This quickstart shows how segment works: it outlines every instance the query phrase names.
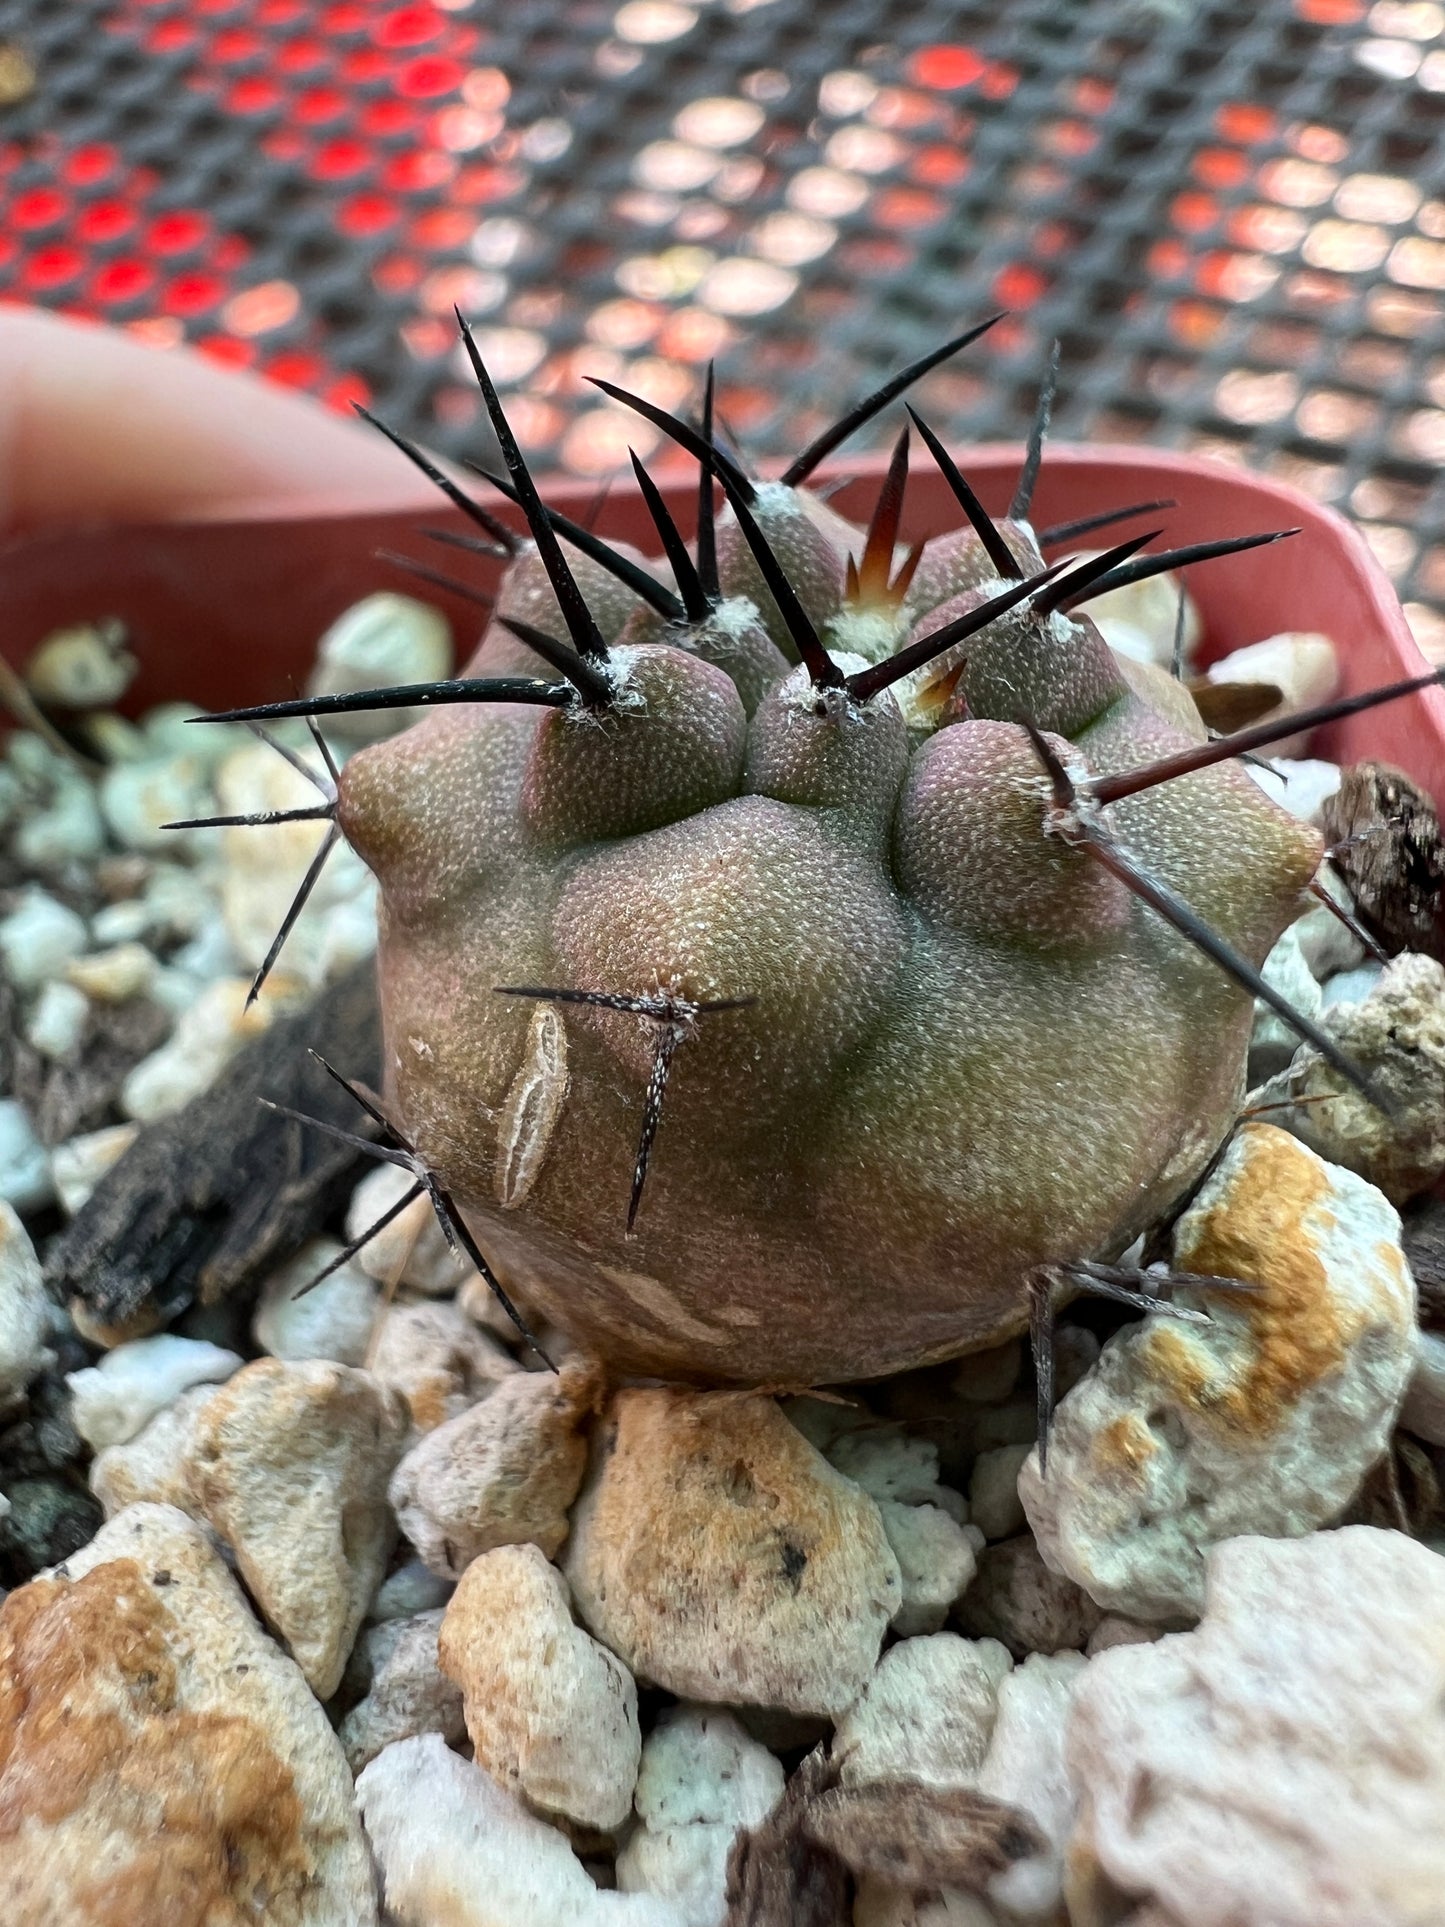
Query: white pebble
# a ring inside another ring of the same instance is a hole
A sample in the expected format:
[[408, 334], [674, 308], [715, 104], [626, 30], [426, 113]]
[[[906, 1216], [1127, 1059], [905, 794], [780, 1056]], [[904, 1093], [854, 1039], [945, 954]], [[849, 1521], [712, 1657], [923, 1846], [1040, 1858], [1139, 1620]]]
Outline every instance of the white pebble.
[[907, 1505], [888, 1499], [878, 1499], [878, 1505], [888, 1543], [900, 1568], [902, 1600], [890, 1623], [894, 1633], [901, 1637], [940, 1631], [952, 1607], [975, 1577], [977, 1556], [985, 1544], [984, 1536], [974, 1525], [962, 1525], [936, 1505]]
[[1339, 765], [1316, 759], [1271, 759], [1268, 767], [1257, 763], [1244, 763], [1240, 765], [1271, 798], [1293, 814], [1306, 821], [1312, 821], [1326, 800], [1339, 789], [1341, 777]]
[[[428, 1198], [422, 1195], [361, 1248], [357, 1261], [370, 1276], [384, 1283], [398, 1283], [429, 1296], [450, 1296], [471, 1273], [469, 1263], [452, 1255]], [[345, 1226], [348, 1241], [359, 1239], [415, 1182], [410, 1173], [390, 1164], [379, 1163], [359, 1182], [350, 1200]]]
[[[340, 893], [335, 902], [322, 902], [312, 981], [328, 982], [374, 951], [377, 943], [377, 893], [373, 879], [363, 874], [348, 881], [357, 866], [352, 852], [339, 848], [335, 855], [336, 875], [331, 879], [333, 890]], [[354, 887], [356, 894], [345, 894]]]
[[84, 950], [88, 939], [85, 921], [75, 912], [35, 886], [25, 889], [17, 906], [0, 921], [0, 965], [13, 985], [22, 990], [33, 989], [63, 973], [65, 965]]
[[419, 1560], [413, 1559], [400, 1567], [386, 1578], [378, 1589], [367, 1614], [369, 1623], [382, 1623], [413, 1616], [446, 1604], [454, 1589], [453, 1582], [434, 1574]]
[[[1284, 931], [1265, 959], [1261, 972], [1266, 982], [1306, 1019], [1315, 1020], [1320, 1013], [1322, 993], [1302, 954], [1298, 933], [1293, 924]], [[1250, 1044], [1249, 1066], [1251, 1081], [1259, 1082], [1287, 1066], [1301, 1040], [1300, 1034], [1262, 1000], [1256, 1000]]]
[[[1202, 621], [1196, 604], [1178, 575], [1167, 572], [1149, 579], [1108, 591], [1080, 605], [1112, 646], [1115, 626], [1120, 624], [1126, 649], [1140, 637], [1146, 639], [1152, 654], [1145, 658], [1166, 669], [1171, 666], [1181, 591], [1185, 600], [1184, 649], [1186, 661], [1202, 635]], [[1078, 551], [1079, 561], [1094, 552]]]
[[1327, 1010], [1337, 1005], [1361, 1003], [1370, 996], [1383, 975], [1385, 967], [1377, 961], [1370, 961], [1352, 969], [1340, 971], [1326, 979], [1321, 988], [1321, 1008]]
[[970, 1519], [990, 1542], [1007, 1539], [1023, 1531], [1025, 1524], [1024, 1508], [1018, 1494], [1018, 1474], [1033, 1447], [1030, 1442], [992, 1448], [978, 1455], [971, 1474], [968, 1498]]
[[250, 731], [243, 724], [221, 724], [196, 720], [208, 714], [189, 703], [174, 702], [156, 706], [144, 715], [141, 725], [150, 757], [192, 756], [196, 758], [209, 770], [214, 769], [238, 748], [244, 747], [253, 741]]
[[128, 1442], [180, 1395], [198, 1385], [223, 1383], [244, 1363], [238, 1355], [205, 1342], [164, 1333], [127, 1342], [102, 1357], [98, 1365], [65, 1375], [71, 1394], [73, 1422], [83, 1438], [96, 1450]]
[[336, 1258], [344, 1247], [329, 1239], [313, 1239], [262, 1284], [251, 1330], [256, 1344], [272, 1356], [286, 1360], [327, 1359], [354, 1367], [363, 1363], [381, 1300], [375, 1284], [351, 1259], [299, 1297], [295, 1295]]
[[190, 1455], [195, 1446], [201, 1414], [224, 1387], [205, 1382], [186, 1391], [156, 1414], [131, 1440], [99, 1450], [91, 1463], [88, 1480], [108, 1519], [133, 1504], [150, 1503], [173, 1506], [194, 1516], [198, 1510], [189, 1475]]
[[11, 768], [32, 791], [42, 785], [51, 785], [65, 777], [75, 775], [75, 766], [72, 760], [35, 732], [21, 730], [9, 736], [6, 753]]
[[[1366, 960], [1367, 951], [1341, 919], [1322, 903], [1317, 903], [1296, 921], [1294, 927], [1305, 962], [1318, 981], [1324, 984], [1333, 974], [1352, 970]], [[1332, 865], [1322, 863], [1315, 880], [1333, 902], [1352, 912], [1356, 909], [1351, 895]]]
[[264, 1000], [245, 1008], [250, 982], [244, 979], [224, 979], [206, 989], [181, 1016], [171, 1039], [133, 1068], [122, 1085], [119, 1104], [126, 1115], [145, 1123], [181, 1109], [194, 1097], [208, 1089], [236, 1053], [269, 1025], [275, 1005]]
[[1005, 1647], [993, 1639], [968, 1640], [950, 1632], [904, 1640], [885, 1653], [862, 1692], [838, 1723], [832, 1747], [844, 1784], [851, 1786], [906, 1779], [937, 1787], [973, 1786], [985, 1758], [998, 1711], [999, 1688], [1012, 1669], [1012, 1659]]
[[186, 865], [158, 861], [153, 864], [142, 895], [150, 920], [151, 933], [168, 937], [191, 937], [211, 929], [217, 921], [219, 900], [216, 892], [196, 870]]
[[14, 853], [24, 866], [42, 873], [63, 872], [75, 865], [92, 863], [104, 849], [105, 833], [96, 795], [88, 780], [72, 775], [57, 783], [47, 806], [24, 816], [14, 837]]
[[977, 1783], [980, 1793], [1023, 1811], [1037, 1824], [1050, 1852], [1020, 1860], [989, 1882], [989, 1897], [1004, 1908], [1006, 1917], [1056, 1919], [1062, 1888], [1063, 1858], [1076, 1804], [1065, 1761], [1065, 1738], [1071, 1702], [1088, 1663], [1078, 1652], [1030, 1655], [1000, 1683], [996, 1723]]
[[484, 1771], [450, 1751], [440, 1735], [430, 1734], [401, 1741], [385, 1748], [356, 1780], [357, 1800], [381, 1875], [385, 1903], [399, 1927], [686, 1927], [677, 1907], [650, 1895], [599, 1891], [561, 1832], [531, 1815]]
[[65, 981], [51, 980], [43, 985], [24, 1024], [24, 1037], [32, 1048], [51, 1061], [62, 1064], [71, 1062], [78, 1052], [84, 1037], [90, 1012], [90, 1001], [82, 990]]
[[144, 902], [140, 897], [129, 897], [117, 902], [104, 905], [91, 919], [91, 930], [95, 943], [105, 947], [141, 940], [150, 928], [150, 918]]
[[49, 1156], [36, 1134], [24, 1105], [15, 1099], [0, 1099], [0, 1199], [18, 1211], [38, 1210], [50, 1202], [54, 1194]]
[[[259, 826], [233, 827], [220, 832], [224, 867], [221, 878], [222, 916], [237, 953], [253, 970], [265, 956], [326, 835], [326, 825], [313, 819]], [[284, 961], [286, 972], [305, 985], [316, 985], [374, 943], [374, 879], [345, 844], [335, 847], [287, 940]], [[218, 813], [244, 815], [318, 805], [320, 793], [267, 744], [254, 744], [229, 756], [215, 778]], [[324, 766], [315, 750], [298, 758], [324, 776]], [[340, 907], [358, 898], [366, 908], [356, 914], [342, 914]]]
[[783, 1797], [784, 1771], [774, 1755], [750, 1738], [735, 1718], [717, 1709], [685, 1704], [667, 1708], [645, 1743], [634, 1801], [640, 1823], [617, 1857], [617, 1887], [624, 1892], [650, 1892], [677, 1904], [688, 1927], [721, 1927], [727, 1915], [726, 1878], [729, 1852], [739, 1830], [759, 1827]]
[[170, 953], [167, 961], [171, 967], [205, 983], [238, 973], [241, 963], [222, 921], [217, 915], [186, 942]]
[[416, 1433], [428, 1432], [459, 1416], [486, 1397], [500, 1381], [522, 1370], [509, 1354], [450, 1301], [389, 1305], [382, 1318], [367, 1366], [374, 1377], [404, 1397]]
[[8, 1204], [0, 1203], [0, 1403], [7, 1402], [25, 1387], [52, 1358], [45, 1342], [50, 1330], [50, 1307], [35, 1250], [15, 1211]]
[[598, 1390], [595, 1372], [583, 1361], [564, 1363], [560, 1374], [515, 1372], [503, 1378], [489, 1396], [420, 1436], [398, 1466], [389, 1495], [402, 1531], [433, 1570], [455, 1579], [480, 1555], [494, 1548], [532, 1541], [553, 1557], [568, 1534], [568, 1512], [577, 1494], [588, 1454], [582, 1429]]
[[629, 1816], [638, 1775], [641, 1744], [635, 1683], [620, 1659], [573, 1622], [567, 1582], [535, 1545], [513, 1545], [487, 1552], [468, 1565], [443, 1615], [438, 1650], [441, 1667], [462, 1689], [466, 1727], [480, 1765], [538, 1810], [602, 1832], [616, 1832]]
[[1106, 616], [1104, 624], [1099, 625], [1109, 647], [1115, 654], [1139, 662], [1165, 667], [1170, 665], [1162, 661], [1153, 636], [1126, 620]]
[[351, 1771], [356, 1774], [388, 1744], [425, 1732], [439, 1733], [452, 1744], [465, 1742], [461, 1692], [441, 1670], [438, 1654], [438, 1635], [444, 1614], [436, 1607], [405, 1620], [389, 1622], [364, 1632], [352, 1657], [370, 1667], [370, 1680], [365, 1697], [347, 1714], [338, 1731]]
[[36, 647], [24, 669], [25, 682], [41, 704], [68, 709], [106, 709], [119, 701], [137, 672], [138, 663], [126, 648], [125, 625], [112, 620], [75, 625], [52, 632]]
[[[1271, 684], [1281, 691], [1282, 702], [1260, 716], [1261, 721], [1327, 702], [1339, 687], [1340, 676], [1336, 648], [1327, 636], [1313, 632], [1285, 632], [1241, 648], [1209, 666], [1205, 673], [1211, 684]], [[1269, 760], [1298, 757], [1307, 744], [1309, 731], [1282, 740], [1265, 752]]]
[[404, 1433], [401, 1404], [363, 1373], [327, 1360], [288, 1362], [262, 1357], [243, 1367], [207, 1402], [198, 1420], [186, 1471], [199, 1513], [235, 1553], [238, 1569], [263, 1616], [300, 1666], [318, 1699], [328, 1700], [339, 1686], [352, 1645], [386, 1566], [395, 1530], [386, 1502], [386, 1482]]
[[[378, 591], [348, 608], [328, 628], [318, 643], [316, 663], [307, 684], [307, 694], [348, 693], [355, 690], [436, 681], [451, 674], [452, 652], [450, 624], [438, 609], [409, 596]], [[425, 711], [400, 710], [338, 715], [327, 719], [327, 729], [347, 743], [368, 743], [396, 733]]]
[[112, 835], [124, 848], [145, 851], [166, 851], [181, 832], [166, 830], [163, 825], [210, 812], [202, 808], [207, 796], [206, 773], [197, 757], [172, 757], [161, 760], [121, 763], [110, 768], [101, 780], [99, 796], [101, 810]]
[[1215, 1548], [1209, 1560], [1203, 1621], [1197, 1630], [1115, 1649], [1091, 1661], [1074, 1692], [1067, 1739], [1068, 1768], [1081, 1805], [1069, 1846], [1069, 1917], [1080, 1927], [1125, 1921], [1215, 1927], [1430, 1927], [1441, 1919], [1445, 1866], [1445, 1560], [1400, 1532], [1353, 1526], [1289, 1541], [1241, 1536]]
[[824, 1453], [832, 1465], [877, 1501], [891, 1500], [903, 1506], [933, 1505], [961, 1524], [967, 1519], [966, 1503], [960, 1493], [939, 1484], [939, 1451], [935, 1444], [907, 1433], [899, 1426], [853, 1430], [838, 1438]]
[[157, 972], [157, 960], [140, 942], [130, 942], [73, 959], [66, 967], [65, 980], [94, 1001], [104, 1003], [122, 1003], [143, 994], [149, 987]]
[[179, 1020], [197, 1001], [207, 986], [202, 980], [166, 964], [159, 964], [149, 987], [149, 1000], [174, 1020]]

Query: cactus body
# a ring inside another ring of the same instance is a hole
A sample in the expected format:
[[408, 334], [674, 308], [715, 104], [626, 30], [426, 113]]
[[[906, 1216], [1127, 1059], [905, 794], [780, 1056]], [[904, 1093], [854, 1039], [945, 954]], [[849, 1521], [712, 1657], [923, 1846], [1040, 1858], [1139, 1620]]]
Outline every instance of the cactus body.
[[[1023, 1274], [1063, 1255], [1115, 1255], [1181, 1193], [1213, 1151], [1238, 1104], [1251, 1000], [1084, 853], [1045, 833], [1049, 786], [1017, 716], [1034, 719], [1075, 776], [1120, 771], [1205, 738], [1187, 694], [1164, 674], [1114, 659], [1086, 618], [1005, 616], [974, 638], [936, 727], [883, 691], [868, 701], [821, 700], [804, 670], [786, 667], [776, 608], [735, 593], [712, 620], [613, 651], [619, 697], [611, 710], [453, 707], [354, 757], [342, 772], [339, 824], [382, 884], [380, 965], [390, 1096], [504, 1281], [544, 1316], [627, 1372], [796, 1385], [877, 1375], [995, 1341], [1024, 1323]], [[1236, 948], [1258, 964], [1292, 915], [1319, 859], [1319, 840], [1228, 763], [1114, 805], [1117, 832]], [[624, 1220], [657, 1025], [626, 1012], [497, 996], [500, 985], [575, 985], [753, 1002], [692, 1028], [679, 1048], [643, 1204], [631, 1236]], [[518, 674], [527, 652], [495, 627], [466, 673]], [[1001, 585], [981, 577], [941, 609], [900, 614], [898, 643]]]
[[[1144, 535], [1092, 560], [1046, 567], [1028, 516], [1053, 371], [1008, 518], [994, 525], [931, 430], [913, 417], [970, 523], [922, 554], [897, 545], [909, 439], [901, 436], [868, 531], [855, 530], [801, 484], [816, 458], [903, 386], [898, 377], [810, 447], [780, 482], [756, 482], [713, 442], [710, 379], [698, 429], [609, 387], [675, 436], [700, 461], [698, 533], [691, 553], [644, 470], [637, 472], [667, 560], [643, 571], [542, 505], [466, 329], [464, 335], [533, 543], [516, 547], [481, 645], [461, 680], [234, 711], [247, 718], [436, 703], [425, 719], [334, 769], [321, 807], [378, 877], [386, 1092], [396, 1151], [449, 1228], [524, 1306], [625, 1373], [791, 1387], [875, 1377], [996, 1342], [1029, 1322], [1029, 1273], [1117, 1256], [1188, 1191], [1237, 1113], [1255, 995], [1264, 997], [1359, 1086], [1364, 1080], [1327, 1035], [1287, 1007], [1257, 969], [1293, 916], [1322, 856], [1317, 833], [1276, 806], [1235, 758], [1295, 728], [1423, 688], [1426, 677], [1213, 742], [1181, 680], [1114, 654], [1078, 603], [1091, 594], [1267, 540], [1263, 535], [1139, 557]], [[497, 538], [497, 523], [396, 435], [392, 438]], [[1088, 529], [1167, 505], [1145, 504], [1088, 517]]]

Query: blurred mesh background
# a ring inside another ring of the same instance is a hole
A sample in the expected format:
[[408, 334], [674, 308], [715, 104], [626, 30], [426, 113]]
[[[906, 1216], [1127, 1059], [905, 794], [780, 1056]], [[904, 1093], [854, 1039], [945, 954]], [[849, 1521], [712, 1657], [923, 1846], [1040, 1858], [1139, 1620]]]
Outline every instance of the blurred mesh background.
[[1051, 337], [1065, 347], [1058, 434], [1165, 443], [1259, 466], [1352, 513], [1396, 583], [1427, 654], [1445, 650], [1445, 6], [1434, 0], [784, 0], [454, 0], [403, 6], [372, 0], [0, 0], [0, 296], [109, 320], [166, 347], [183, 341], [344, 407], [355, 398], [452, 454], [483, 447], [476, 397], [456, 359], [452, 303], [472, 316], [523, 443], [540, 466], [602, 476], [655, 445], [648, 426], [600, 403], [581, 376], [602, 373], [677, 407], [716, 356], [729, 424], [758, 455], [790, 451], [876, 378], [997, 306], [1012, 317], [919, 391], [925, 411], [956, 441], [1018, 435]]

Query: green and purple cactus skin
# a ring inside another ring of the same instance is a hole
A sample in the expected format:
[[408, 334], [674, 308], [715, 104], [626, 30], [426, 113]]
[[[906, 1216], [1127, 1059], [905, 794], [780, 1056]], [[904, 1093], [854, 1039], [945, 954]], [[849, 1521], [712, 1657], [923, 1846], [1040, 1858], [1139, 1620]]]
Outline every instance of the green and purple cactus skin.
[[[474, 362], [532, 538], [524, 547], [480, 507], [474, 516], [512, 551], [492, 620], [462, 678], [431, 689], [372, 693], [371, 704], [433, 702], [425, 720], [352, 756], [335, 780], [334, 825], [378, 876], [387, 1113], [413, 1167], [473, 1250], [524, 1308], [627, 1374], [784, 1387], [874, 1378], [998, 1342], [1028, 1322], [1027, 1275], [1037, 1265], [1115, 1257], [1189, 1190], [1239, 1107], [1258, 965], [1294, 916], [1323, 856], [1317, 832], [1276, 806], [1235, 759], [1270, 730], [1213, 743], [1180, 680], [1115, 656], [1074, 601], [1170, 562], [1126, 544], [1094, 564], [1049, 566], [1027, 517], [1045, 407], [1011, 514], [995, 528], [925, 424], [919, 424], [969, 518], [919, 556], [896, 545], [908, 450], [905, 430], [870, 530], [853, 529], [803, 486], [820, 456], [904, 385], [900, 376], [773, 482], [757, 482], [713, 437], [710, 381], [699, 427], [645, 410], [700, 457], [699, 534], [689, 549], [643, 474], [666, 560], [606, 560], [606, 547], [542, 508], [475, 350]], [[354, 696], [267, 706], [250, 717], [365, 706]]]

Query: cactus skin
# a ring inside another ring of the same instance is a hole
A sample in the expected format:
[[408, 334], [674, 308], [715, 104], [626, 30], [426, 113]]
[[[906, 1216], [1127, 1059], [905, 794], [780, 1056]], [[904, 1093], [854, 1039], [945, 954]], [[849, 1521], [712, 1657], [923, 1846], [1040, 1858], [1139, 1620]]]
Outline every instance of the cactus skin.
[[[860, 702], [812, 687], [769, 604], [749, 620], [747, 563], [727, 521], [718, 527], [730, 616], [670, 629], [650, 612], [607, 612], [621, 699], [610, 709], [453, 706], [354, 756], [341, 771], [337, 823], [381, 882], [380, 972], [389, 1099], [503, 1279], [534, 1310], [621, 1371], [703, 1381], [797, 1386], [874, 1377], [996, 1342], [1027, 1323], [1024, 1275], [1038, 1263], [1118, 1253], [1187, 1189], [1231, 1123], [1242, 1088], [1251, 998], [1082, 852], [1045, 832], [1050, 787], [1019, 718], [1043, 728], [1073, 777], [1126, 770], [1206, 738], [1189, 696], [1163, 672], [1115, 659], [1087, 619], [1012, 613], [954, 652], [945, 703], [921, 713], [912, 682]], [[1256, 966], [1294, 915], [1321, 856], [1320, 840], [1228, 762], [1119, 801], [1106, 814], [1120, 841]], [[678, 1050], [635, 1232], [625, 1218], [657, 1026], [633, 1014], [496, 995], [518, 984], [755, 1001], [690, 1026]], [[936, 580], [954, 599], [930, 615], [912, 587], [895, 646], [999, 588], [971, 557]], [[494, 622], [466, 674], [535, 674], [536, 657]], [[826, 565], [837, 544], [807, 537], [809, 600], [819, 624], [837, 612]], [[1032, 542], [1023, 524], [1007, 530], [1022, 559]]]

